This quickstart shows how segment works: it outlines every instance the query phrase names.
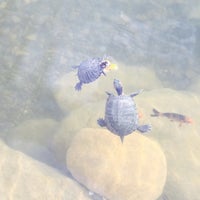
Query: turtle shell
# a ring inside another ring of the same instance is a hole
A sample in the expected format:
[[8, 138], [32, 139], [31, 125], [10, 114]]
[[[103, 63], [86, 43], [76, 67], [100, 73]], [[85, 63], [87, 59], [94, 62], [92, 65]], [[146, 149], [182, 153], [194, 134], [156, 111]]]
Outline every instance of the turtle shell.
[[138, 126], [138, 116], [136, 108], [136, 106], [133, 100], [130, 96], [126, 95], [114, 96], [116, 95], [110, 94], [107, 100], [106, 106], [105, 119], [106, 125], [109, 130], [115, 134], [120, 136], [124, 136], [129, 134], [136, 130]]
[[101, 66], [103, 59], [99, 58], [93, 58], [82, 62], [78, 67], [78, 75], [77, 73], [79, 80], [83, 83], [89, 83], [94, 81], [101, 76], [103, 70]]

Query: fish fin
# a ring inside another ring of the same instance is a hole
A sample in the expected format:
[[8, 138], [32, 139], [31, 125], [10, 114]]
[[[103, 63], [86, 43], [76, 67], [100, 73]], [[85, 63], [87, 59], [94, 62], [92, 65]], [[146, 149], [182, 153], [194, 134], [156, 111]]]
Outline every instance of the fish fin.
[[161, 116], [160, 115], [161, 113], [154, 108], [152, 109], [153, 113], [153, 114], [150, 115], [153, 117]]

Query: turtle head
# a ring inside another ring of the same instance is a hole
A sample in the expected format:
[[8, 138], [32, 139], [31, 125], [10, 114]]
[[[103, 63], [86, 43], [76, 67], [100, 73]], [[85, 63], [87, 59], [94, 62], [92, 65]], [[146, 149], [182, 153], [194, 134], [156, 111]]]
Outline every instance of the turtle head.
[[116, 79], [115, 78], [113, 82], [114, 86], [114, 87], [118, 95], [121, 95], [123, 90], [123, 89], [122, 85], [120, 81]]
[[106, 71], [107, 72], [113, 70], [117, 70], [117, 65], [112, 63], [108, 60], [103, 60], [100, 65], [101, 69]]
[[111, 63], [107, 60], [103, 60], [100, 64], [101, 69], [103, 69], [107, 68], [110, 64]]

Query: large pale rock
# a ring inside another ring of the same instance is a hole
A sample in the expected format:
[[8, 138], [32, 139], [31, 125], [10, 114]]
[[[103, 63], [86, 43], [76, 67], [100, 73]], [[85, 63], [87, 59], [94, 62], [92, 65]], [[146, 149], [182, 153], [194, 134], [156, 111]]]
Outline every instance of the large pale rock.
[[189, 87], [188, 90], [191, 91], [195, 92], [199, 94], [200, 88], [200, 76], [198, 75], [197, 74], [195, 78], [192, 78], [192, 83]]
[[[54, 95], [61, 109], [66, 112], [70, 112], [72, 109], [76, 109], [82, 106], [87, 103], [98, 102], [101, 100], [105, 100], [105, 91], [109, 91], [115, 93], [113, 86], [113, 79], [116, 78], [122, 81], [126, 93], [127, 92], [132, 92], [139, 89], [146, 89], [159, 88], [163, 86], [156, 76], [154, 71], [150, 69], [144, 67], [124, 66], [123, 64], [119, 64], [119, 70], [115, 71], [108, 72], [106, 76], [102, 76], [94, 82], [88, 84], [84, 84], [81, 91], [79, 92], [74, 89], [75, 84], [79, 81], [76, 75], [77, 72], [71, 72], [62, 76], [55, 84]], [[144, 80], [148, 79], [148, 81], [141, 81], [140, 82], [141, 78]]]
[[[58, 81], [57, 85], [57, 89], [55, 93], [56, 98], [60, 106], [66, 111], [70, 111], [66, 118], [62, 120], [61, 125], [57, 133], [53, 136], [51, 148], [59, 162], [64, 166], [65, 162], [65, 157], [66, 151], [71, 142], [72, 139], [75, 135], [80, 129], [89, 127], [94, 128], [100, 127], [97, 124], [97, 119], [104, 116], [105, 107], [107, 95], [104, 91], [108, 91], [117, 94], [113, 86], [113, 78], [119, 78], [123, 83], [125, 93], [131, 93], [141, 88], [161, 87], [161, 84], [156, 77], [155, 73], [151, 70], [147, 68], [143, 67], [136, 68], [119, 65], [119, 70], [110, 72], [106, 77], [100, 77], [99, 79], [92, 83], [84, 85], [80, 92], [74, 91], [74, 85], [76, 84], [77, 78], [73, 72], [65, 75]], [[147, 81], [142, 82], [138, 80], [142, 77], [148, 77], [152, 81], [145, 82]], [[137, 96], [135, 100], [137, 103]]]
[[[66, 74], [63, 76], [56, 82], [55, 87], [54, 94], [59, 106], [62, 110], [67, 112], [71, 111], [71, 109], [77, 108], [88, 102], [92, 102], [95, 101], [95, 91], [97, 91], [98, 86], [97, 81], [98, 83], [98, 80], [94, 82], [91, 84], [83, 85], [81, 92], [76, 91], [74, 87], [78, 81], [78, 79], [76, 75], [77, 72], [71, 72], [67, 74]], [[105, 76], [100, 78], [104, 78], [105, 80]]]
[[70, 113], [67, 117], [63, 119], [58, 130], [58, 131], [53, 137], [51, 141], [51, 147], [50, 147], [53, 152], [55, 152], [55, 156], [58, 162], [62, 164], [62, 167], [66, 165], [65, 159], [66, 155], [66, 152], [73, 138], [79, 130], [83, 128], [90, 127], [96, 128], [100, 126], [97, 123], [97, 119], [100, 117], [104, 116], [105, 102], [101, 101], [101, 102], [86, 104]]
[[126, 137], [123, 144], [121, 142], [119, 137], [111, 133], [105, 129], [90, 129], [82, 129], [74, 138], [67, 152], [67, 167], [75, 178], [90, 189], [112, 200], [155, 200], [162, 192], [165, 183], [167, 171], [165, 155], [159, 145], [154, 141], [140, 134], [136, 133], [130, 135]]
[[[169, 135], [176, 137], [184, 132], [185, 134], [192, 131], [196, 134], [200, 128], [200, 120], [198, 107], [200, 107], [200, 95], [194, 93], [183, 91], [177, 91], [169, 89], [159, 89], [157, 90], [149, 91], [145, 91], [140, 95], [137, 96], [137, 107], [141, 110], [143, 114], [143, 118], [140, 120], [148, 121], [152, 123], [153, 127], [162, 127], [164, 131], [170, 132], [166, 135], [162, 135], [162, 137], [169, 137]], [[165, 117], [151, 117], [152, 111], [153, 107], [154, 108], [161, 112], [170, 112], [182, 114], [191, 118], [192, 118], [193, 122], [192, 124], [183, 124], [179, 127], [180, 123], [176, 121], [172, 121]], [[160, 137], [160, 133], [153, 130], [152, 135], [158, 134]], [[174, 131], [178, 133], [179, 134], [174, 134]]]
[[[138, 107], [142, 110], [143, 114], [143, 118], [142, 120], [150, 122], [152, 125], [152, 130], [149, 136], [158, 141], [164, 150], [167, 159], [168, 167], [168, 175], [165, 189], [164, 194], [168, 199], [185, 200], [197, 200], [199, 195], [200, 181], [200, 121], [199, 112], [200, 102], [200, 98], [199, 94], [189, 92], [181, 91], [177, 91], [169, 89], [162, 89], [148, 92], [145, 92], [137, 97]], [[176, 121], [170, 121], [170, 119], [163, 117], [149, 117], [152, 112], [152, 108], [155, 108], [162, 112], [171, 112], [180, 113], [189, 117], [193, 118], [193, 124], [182, 124], [180, 127], [180, 123]]]
[[[109, 76], [113, 79], [112, 80], [115, 78], [119, 79], [122, 82], [123, 86], [124, 93], [131, 93], [135, 91], [140, 89], [149, 90], [161, 88], [163, 87], [162, 83], [158, 78], [154, 70], [151, 70], [153, 69], [149, 67], [137, 66], [125, 66], [122, 64], [119, 70], [121, 71], [116, 74], [113, 74], [113, 73]], [[112, 89], [114, 92], [113, 85], [112, 88], [108, 88], [106, 89], [110, 91]]]
[[191, 6], [191, 9], [187, 10], [189, 11], [189, 18], [193, 19], [198, 20], [200, 19], [200, 5], [198, 4], [194, 6]]
[[5, 139], [8, 145], [17, 150], [19, 150], [28, 155], [36, 159], [46, 163], [50, 165], [57, 166], [57, 168], [59, 164], [56, 161], [51, 151], [49, 151], [51, 143], [53, 136], [57, 133], [59, 125], [59, 123], [51, 119], [31, 119], [33, 120], [29, 120], [25, 121], [14, 128], [9, 132], [6, 134]]
[[16, 138], [29, 141], [37, 142], [45, 146], [47, 144], [51, 141], [52, 136], [54, 135], [58, 128], [59, 124], [55, 120], [46, 118], [48, 119], [33, 119], [25, 121], [20, 124], [14, 128], [9, 132], [8, 137], [12, 138]]
[[72, 180], [60, 174], [56, 171], [46, 165], [32, 159], [20, 152], [13, 150], [9, 148], [0, 140], [0, 167], [1, 171], [0, 176], [0, 192], [2, 200], [35, 200], [44, 199], [53, 200], [57, 199], [62, 200], [89, 200], [85, 191], [78, 185]]

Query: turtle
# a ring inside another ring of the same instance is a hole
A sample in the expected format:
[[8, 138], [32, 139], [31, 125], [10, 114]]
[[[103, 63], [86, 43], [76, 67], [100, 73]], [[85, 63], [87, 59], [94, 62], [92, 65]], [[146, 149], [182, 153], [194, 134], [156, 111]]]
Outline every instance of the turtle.
[[74, 66], [72, 67], [78, 70], [77, 76], [78, 75], [79, 82], [75, 85], [75, 90], [76, 90], [80, 91], [82, 87], [83, 84], [87, 84], [94, 81], [99, 78], [102, 74], [105, 76], [106, 76], [104, 69], [108, 68], [113, 69], [111, 68], [115, 68], [115, 65], [110, 63], [107, 59], [103, 58], [95, 57], [96, 58], [91, 58], [86, 60], [82, 62], [81, 63], [81, 64], [77, 66]]
[[97, 123], [102, 127], [106, 127], [108, 130], [117, 135], [120, 136], [121, 142], [123, 143], [124, 136], [125, 136], [132, 133], [137, 130], [143, 133], [147, 132], [151, 130], [151, 125], [146, 124], [144, 125], [139, 125], [138, 115], [135, 103], [133, 100], [133, 96], [134, 97], [141, 93], [144, 90], [140, 90], [129, 95], [127, 95], [123, 94], [123, 89], [122, 85], [120, 81], [116, 79], [114, 79], [113, 83], [116, 91], [118, 95], [116, 97], [113, 93], [106, 92], [108, 96], [106, 104], [105, 113], [105, 118], [98, 118]]

